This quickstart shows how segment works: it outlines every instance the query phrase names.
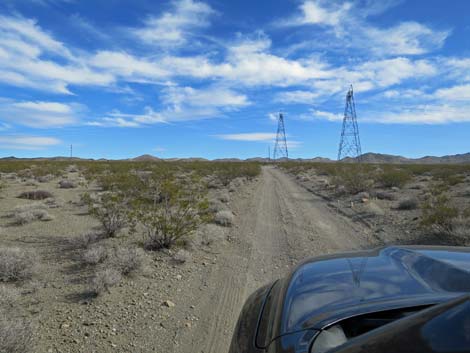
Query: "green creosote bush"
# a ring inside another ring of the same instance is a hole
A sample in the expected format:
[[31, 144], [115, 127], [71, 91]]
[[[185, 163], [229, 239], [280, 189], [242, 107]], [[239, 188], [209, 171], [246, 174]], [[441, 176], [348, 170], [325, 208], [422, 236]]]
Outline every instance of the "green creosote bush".
[[379, 173], [377, 177], [377, 181], [383, 186], [388, 188], [395, 187], [402, 187], [408, 182], [412, 179], [412, 174], [406, 170], [388, 167], [383, 169], [383, 171]]
[[458, 209], [452, 206], [449, 198], [445, 192], [446, 188], [441, 185], [436, 185], [432, 187], [428, 196], [422, 207], [421, 225], [425, 228], [441, 233], [451, 233], [452, 231], [454, 221], [459, 215]]
[[144, 248], [148, 250], [158, 250], [164, 248], [170, 248], [178, 243], [177, 242], [188, 236], [197, 229], [199, 225], [209, 220], [208, 203], [205, 197], [205, 189], [196, 182], [183, 186], [173, 181], [165, 180], [167, 181], [161, 181], [157, 184], [153, 183], [151, 189], [153, 193], [147, 194], [154, 197], [134, 201], [133, 209], [130, 215], [132, 222], [131, 230], [135, 232], [136, 228], [142, 229], [144, 238], [143, 240]]
[[89, 194], [82, 195], [82, 201], [86, 203], [88, 206], [89, 213], [99, 221], [105, 237], [115, 237], [128, 223], [128, 211], [129, 203], [127, 199], [122, 193], [112, 192], [107, 192], [100, 195], [96, 198], [92, 198]]

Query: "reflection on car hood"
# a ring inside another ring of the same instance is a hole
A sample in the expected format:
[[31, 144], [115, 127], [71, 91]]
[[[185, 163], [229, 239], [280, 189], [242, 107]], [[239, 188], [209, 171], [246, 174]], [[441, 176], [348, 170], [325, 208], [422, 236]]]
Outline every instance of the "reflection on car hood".
[[416, 247], [388, 247], [377, 250], [315, 258], [302, 264], [293, 273], [285, 294], [280, 331], [281, 334], [309, 328], [320, 329], [338, 320], [370, 312], [400, 308], [436, 304], [470, 292], [470, 248]]

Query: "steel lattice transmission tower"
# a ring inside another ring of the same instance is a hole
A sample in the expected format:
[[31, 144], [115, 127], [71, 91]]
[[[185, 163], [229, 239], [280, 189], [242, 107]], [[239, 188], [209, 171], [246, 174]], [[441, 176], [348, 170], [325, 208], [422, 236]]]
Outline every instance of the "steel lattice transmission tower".
[[347, 157], [355, 158], [359, 162], [361, 161], [361, 157], [362, 153], [356, 114], [355, 104], [353, 90], [352, 84], [346, 96], [346, 102], [343, 121], [341, 136], [338, 154], [338, 161], [339, 161]]
[[282, 113], [280, 111], [278, 118], [278, 125], [276, 139], [273, 154], [273, 159], [275, 160], [281, 158], [288, 158], [288, 152], [286, 136], [285, 129], [284, 118]]

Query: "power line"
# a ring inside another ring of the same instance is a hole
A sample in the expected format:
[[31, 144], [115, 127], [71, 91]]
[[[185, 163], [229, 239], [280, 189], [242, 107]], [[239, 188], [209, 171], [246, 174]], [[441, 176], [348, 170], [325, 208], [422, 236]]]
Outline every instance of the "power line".
[[275, 144], [273, 154], [273, 159], [275, 160], [281, 158], [289, 158], [288, 153], [287, 143], [285, 129], [284, 119], [283, 115], [280, 111], [279, 113], [278, 120], [278, 125]]
[[346, 103], [345, 108], [340, 142], [338, 154], [338, 161], [339, 161], [347, 157], [356, 158], [357, 161], [360, 162], [360, 158], [362, 154], [356, 113], [353, 89], [352, 84], [346, 96]]

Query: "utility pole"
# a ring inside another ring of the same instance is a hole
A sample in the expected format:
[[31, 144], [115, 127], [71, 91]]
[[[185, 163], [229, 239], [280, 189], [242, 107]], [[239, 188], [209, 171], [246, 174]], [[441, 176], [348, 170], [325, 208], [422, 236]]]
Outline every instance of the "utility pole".
[[361, 149], [361, 145], [357, 120], [353, 88], [352, 84], [348, 92], [347, 92], [341, 136], [338, 154], [338, 161], [340, 161], [347, 157], [354, 158], [357, 162], [361, 162], [361, 157], [362, 153]]
[[280, 158], [284, 158], [289, 159], [288, 152], [285, 128], [283, 113], [279, 112], [278, 121], [278, 125], [275, 144], [273, 154], [273, 159], [275, 160]]
[[268, 159], [270, 162], [271, 158], [270, 146], [268, 144]]
[[73, 146], [71, 143], [70, 148], [70, 157], [72, 160], [73, 156]]

